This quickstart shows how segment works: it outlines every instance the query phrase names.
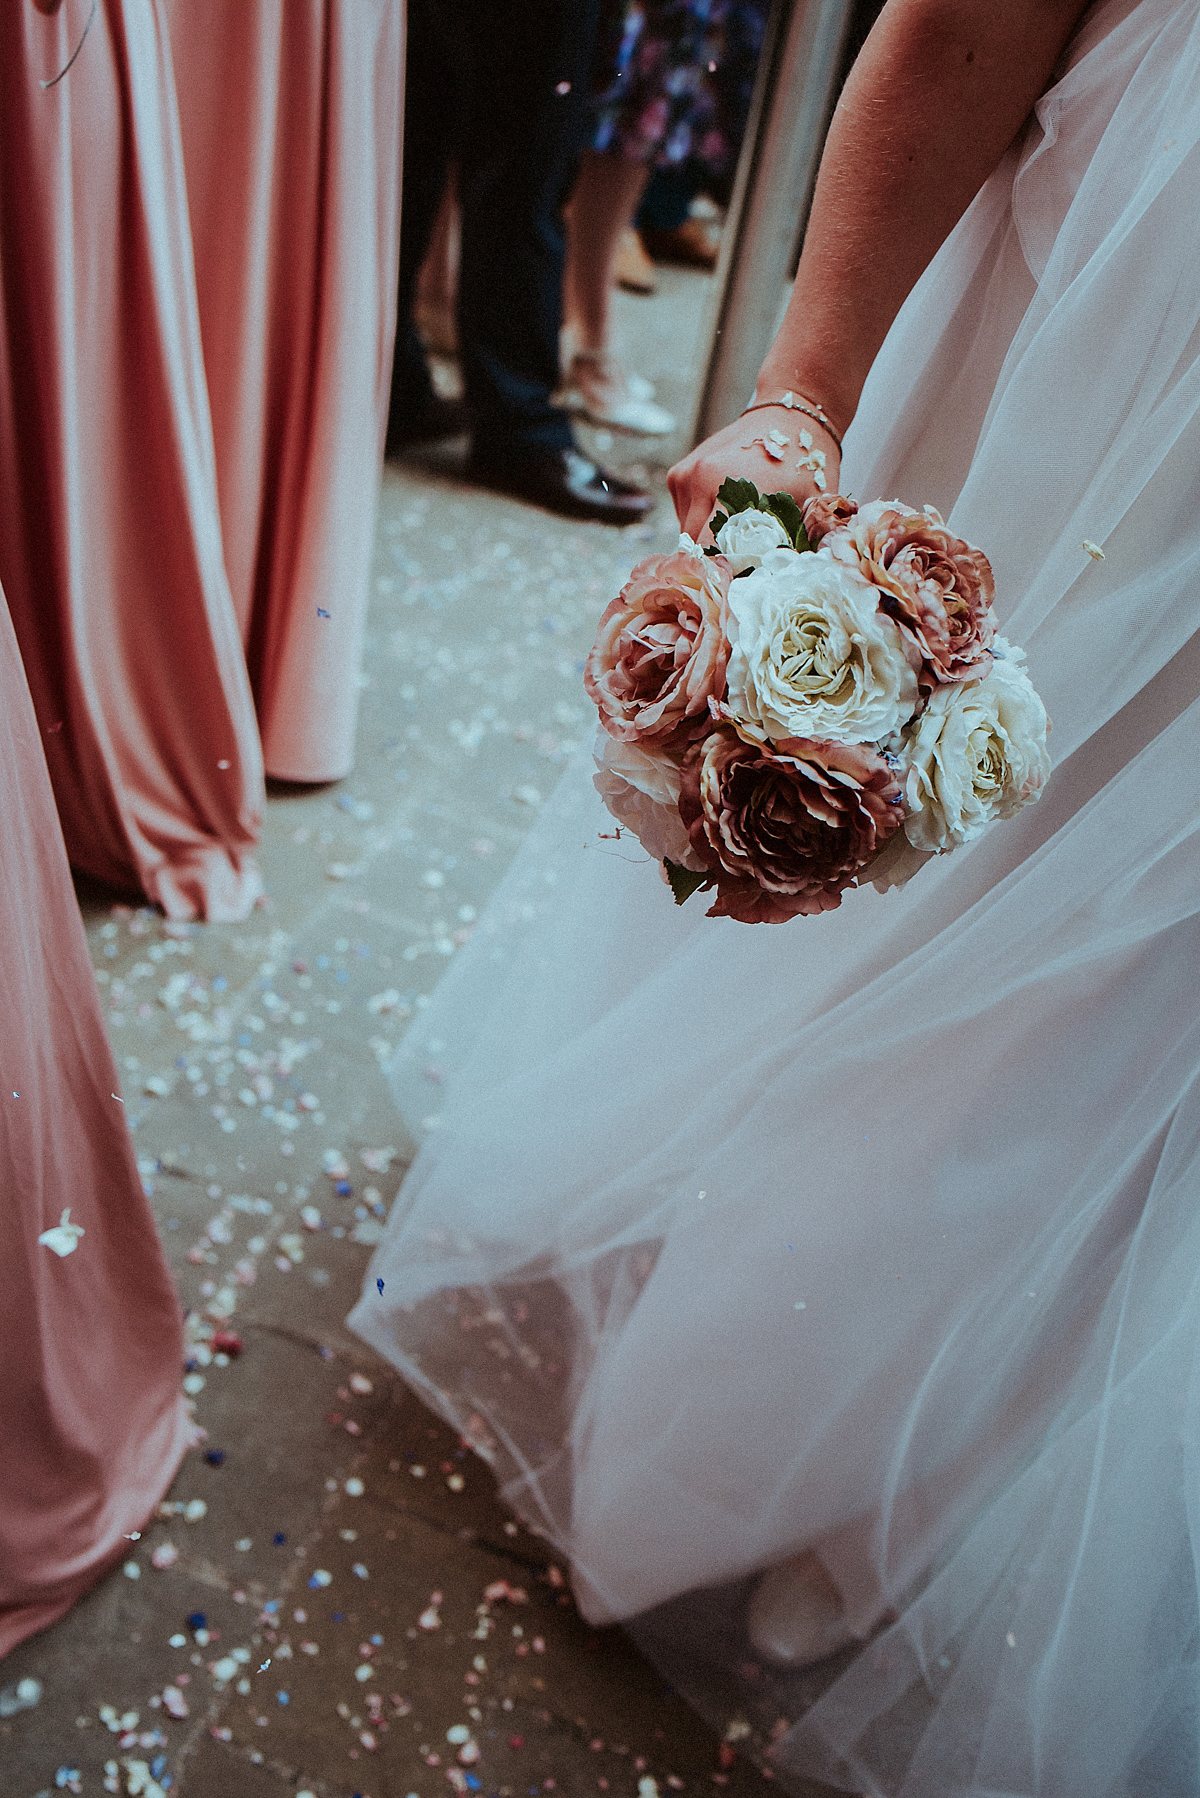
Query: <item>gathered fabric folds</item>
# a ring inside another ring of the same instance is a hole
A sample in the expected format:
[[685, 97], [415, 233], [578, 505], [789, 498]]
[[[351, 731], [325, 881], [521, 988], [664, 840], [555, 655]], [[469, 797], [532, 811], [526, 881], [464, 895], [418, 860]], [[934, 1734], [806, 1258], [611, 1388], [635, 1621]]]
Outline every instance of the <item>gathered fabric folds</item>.
[[[568, 771], [475, 933], [396, 1055], [393, 1088], [422, 1145], [350, 1322], [493, 1463], [509, 1502], [570, 1558], [577, 1597], [592, 1621], [623, 1620], [672, 1681], [798, 1793], [808, 1778], [877, 1798], [1195, 1798], [1200, 1788], [1200, 1208], [1200, 1029], [1194, 1000], [1200, 956], [1200, 284], [1200, 7], [1195, 0], [1102, 0], [1085, 16], [1052, 89], [907, 302], [874, 367], [847, 442], [843, 482], [858, 495], [934, 504], [993, 560], [1003, 633], [1021, 646], [1052, 720], [1053, 775], [1039, 803], [890, 893], [850, 892], [838, 912], [773, 928], [706, 919], [701, 898], [678, 910], [640, 849], [613, 836], [583, 757]], [[773, 1671], [750, 1647], [745, 1608], [760, 1570], [812, 1548], [840, 1587], [860, 1644], [807, 1673]]]
[[102, 0], [80, 46], [86, 11], [66, 4], [48, 18], [21, 0], [0, 25], [0, 468], [0, 566], [38, 717], [70, 859], [77, 867], [119, 887], [139, 887], [171, 917], [245, 917], [262, 888], [252, 853], [262, 821], [262, 766], [252, 701], [224, 564], [169, 46], [158, 0]]
[[175, 65], [227, 568], [250, 671], [268, 774], [304, 782], [340, 778], [352, 768], [361, 658], [395, 323], [402, 87], [403, 0], [209, 0], [166, 0]]
[[[179, 1382], [183, 1345], [179, 1306], [140, 1183], [35, 719], [9, 615], [0, 593], [0, 1091], [0, 1359], [5, 1380], [0, 1415], [0, 1656], [57, 1618], [126, 1551], [125, 1534], [141, 1527], [168, 1485], [189, 1441]], [[62, 1256], [38, 1238], [63, 1226], [65, 1211], [75, 1250]]]

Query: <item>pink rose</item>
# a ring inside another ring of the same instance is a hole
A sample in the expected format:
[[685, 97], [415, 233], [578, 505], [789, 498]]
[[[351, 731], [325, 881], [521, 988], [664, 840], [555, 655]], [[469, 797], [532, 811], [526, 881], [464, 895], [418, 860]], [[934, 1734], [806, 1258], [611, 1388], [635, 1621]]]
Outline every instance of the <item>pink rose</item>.
[[844, 524], [832, 529], [825, 540], [824, 549], [839, 560], [852, 561], [881, 592], [881, 609], [893, 618], [920, 657], [919, 682], [924, 693], [943, 683], [982, 678], [992, 664], [988, 648], [997, 628], [992, 606], [994, 591], [992, 571], [986, 556], [949, 531], [933, 507], [918, 512], [897, 501], [876, 501], [862, 507]]
[[682, 550], [640, 562], [622, 592], [603, 613], [583, 679], [606, 731], [619, 740], [679, 751], [710, 723], [708, 700], [724, 697], [728, 654], [727, 597], [732, 572], [727, 560]]
[[669, 860], [697, 871], [704, 865], [696, 860], [678, 810], [680, 770], [673, 759], [647, 752], [639, 745], [620, 742], [601, 730], [596, 732], [594, 784], [611, 815], [634, 835], [655, 861]]
[[692, 746], [682, 764], [679, 810], [699, 859], [714, 875], [718, 896], [708, 915], [730, 917], [746, 922], [775, 922], [837, 908], [843, 891], [903, 821], [901, 785], [887, 762], [870, 748], [793, 738], [768, 746], [747, 743], [731, 728], [723, 725]]
[[846, 525], [857, 514], [857, 503], [851, 498], [838, 494], [818, 494], [805, 502], [802, 509], [804, 528], [809, 541], [815, 547], [829, 533]]

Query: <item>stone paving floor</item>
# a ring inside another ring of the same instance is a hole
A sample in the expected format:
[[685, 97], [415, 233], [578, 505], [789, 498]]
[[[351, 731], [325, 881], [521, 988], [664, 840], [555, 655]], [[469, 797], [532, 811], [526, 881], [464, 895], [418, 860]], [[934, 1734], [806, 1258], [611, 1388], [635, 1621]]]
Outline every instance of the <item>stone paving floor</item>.
[[[412, 1149], [390, 1105], [381, 1065], [459, 947], [590, 720], [579, 671], [599, 613], [638, 556], [676, 541], [662, 476], [683, 441], [599, 438], [614, 466], [636, 466], [664, 496], [651, 522], [628, 532], [561, 519], [464, 485], [451, 448], [387, 467], [382, 491], [356, 773], [338, 786], [273, 790], [261, 854], [270, 897], [244, 926], [171, 927], [153, 912], [83, 894], [91, 945], [144, 1178], [189, 1318], [185, 1387], [208, 1441], [187, 1457], [160, 1513], [118, 1568], [59, 1624], [14, 1652], [0, 1672], [0, 1798], [127, 1791], [137, 1798], [429, 1798], [449, 1790], [510, 1798], [539, 1793], [642, 1798], [709, 1791], [744, 1798], [767, 1783], [731, 1741], [719, 1742], [615, 1629], [594, 1631], [580, 1620], [553, 1555], [504, 1511], [487, 1470], [343, 1324]], [[665, 403], [686, 413], [707, 282], [667, 270], [656, 301], [621, 299], [621, 325]], [[11, 1710], [19, 1681], [40, 1682], [38, 1703]]]

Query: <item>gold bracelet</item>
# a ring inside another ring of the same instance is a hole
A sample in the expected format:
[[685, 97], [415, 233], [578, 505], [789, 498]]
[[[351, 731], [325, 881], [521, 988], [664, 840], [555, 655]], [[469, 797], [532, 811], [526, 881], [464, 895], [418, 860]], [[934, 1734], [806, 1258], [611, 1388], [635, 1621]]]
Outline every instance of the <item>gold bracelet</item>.
[[753, 402], [743, 410], [742, 416], [757, 409], [780, 408], [797, 411], [818, 423], [834, 441], [840, 454], [842, 450], [842, 439], [819, 403], [807, 404], [797, 397], [792, 390], [787, 390], [780, 400]]

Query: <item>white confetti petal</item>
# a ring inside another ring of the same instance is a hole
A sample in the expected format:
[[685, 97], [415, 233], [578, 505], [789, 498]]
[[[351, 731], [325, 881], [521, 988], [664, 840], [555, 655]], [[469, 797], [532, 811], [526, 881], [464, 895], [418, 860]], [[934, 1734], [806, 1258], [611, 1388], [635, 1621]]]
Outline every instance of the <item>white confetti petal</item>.
[[70, 1209], [66, 1208], [62, 1213], [60, 1223], [42, 1233], [38, 1239], [39, 1244], [48, 1247], [59, 1257], [65, 1257], [73, 1253], [78, 1245], [78, 1241], [86, 1232], [82, 1227], [70, 1222]]

